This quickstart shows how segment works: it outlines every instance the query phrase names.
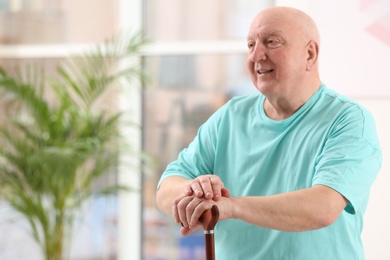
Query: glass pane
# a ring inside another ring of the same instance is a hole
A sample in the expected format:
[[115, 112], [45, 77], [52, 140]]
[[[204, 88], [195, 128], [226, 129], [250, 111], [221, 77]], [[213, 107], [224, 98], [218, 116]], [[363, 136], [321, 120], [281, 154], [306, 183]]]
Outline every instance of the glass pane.
[[[82, 206], [80, 215], [77, 215], [74, 225], [73, 235], [70, 241], [71, 246], [70, 259], [78, 260], [87, 259], [116, 259], [118, 248], [118, 234], [117, 230], [118, 216], [118, 197], [114, 195], [110, 197], [97, 197], [90, 199]], [[30, 235], [32, 234], [28, 222], [18, 213], [9, 206], [5, 201], [0, 198], [0, 234], [7, 234], [6, 236], [0, 235], [0, 259], [4, 260], [23, 259], [39, 260], [42, 259], [40, 248], [33, 240]], [[41, 68], [45, 71], [45, 76], [52, 77], [56, 75], [56, 68], [61, 63], [61, 59], [4, 59], [0, 61], [0, 67], [4, 69], [9, 75], [20, 76], [31, 79], [33, 74], [28, 72], [32, 72], [31, 67]], [[97, 190], [108, 185], [114, 185], [117, 181], [117, 171], [114, 169], [95, 181], [92, 186], [92, 190]], [[118, 102], [113, 100], [116, 96], [104, 96], [101, 102], [105, 104], [114, 104]], [[4, 115], [4, 107], [7, 96], [0, 96], [0, 114]], [[51, 99], [50, 98], [50, 90], [44, 93]], [[3, 119], [0, 115], [0, 124]]]
[[[88, 0], [81, 1], [75, 0], [53, 0], [49, 1], [45, 0], [0, 0], [0, 44], [47, 44], [76, 43], [74, 44], [99, 42], [108, 37], [111, 37], [117, 26], [117, 0], [107, 1], [102, 1]], [[85, 14], [93, 14], [86, 18]]]
[[176, 159], [179, 152], [189, 144], [196, 134], [198, 127], [207, 120], [207, 118], [233, 96], [249, 93], [255, 91], [247, 73], [245, 63], [246, 55], [205, 55], [203, 56], [172, 56], [150, 57], [145, 59], [146, 70], [151, 71], [154, 77], [152, 85], [145, 88], [144, 93], [143, 130], [143, 143], [145, 152], [156, 158], [157, 164], [147, 166], [148, 171], [145, 175], [144, 186], [144, 259], [204, 259], [203, 230], [188, 237], [182, 237], [179, 233], [179, 228], [170, 217], [158, 211], [155, 202], [155, 194], [157, 182], [169, 162]]
[[211, 1], [207, 0], [146, 0], [145, 7], [145, 32], [148, 38], [153, 41], [187, 41], [210, 40], [226, 40], [245, 39], [248, 31], [249, 25], [255, 15], [262, 9], [274, 5], [274, 0], [265, 0], [261, 1], [255, 0], [215, 0]]

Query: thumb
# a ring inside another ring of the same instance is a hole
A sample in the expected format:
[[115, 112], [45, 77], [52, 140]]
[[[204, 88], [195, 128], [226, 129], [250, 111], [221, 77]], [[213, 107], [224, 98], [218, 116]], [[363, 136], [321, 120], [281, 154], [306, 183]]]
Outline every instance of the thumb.
[[187, 236], [194, 232], [195, 231], [196, 231], [199, 226], [198, 226], [195, 228], [191, 229], [187, 227], [181, 227], [180, 232], [181, 235], [183, 236]]
[[222, 188], [221, 193], [223, 198], [224, 197], [230, 198], [230, 190], [229, 190], [226, 188]]

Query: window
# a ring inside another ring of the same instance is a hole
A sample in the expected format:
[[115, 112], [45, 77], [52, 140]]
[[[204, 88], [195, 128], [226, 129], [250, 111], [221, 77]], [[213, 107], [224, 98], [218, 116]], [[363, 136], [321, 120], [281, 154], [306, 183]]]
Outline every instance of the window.
[[204, 247], [203, 234], [201, 230], [187, 237], [182, 237], [179, 232], [179, 226], [173, 222], [171, 217], [159, 212], [155, 204], [155, 195], [157, 183], [167, 164], [176, 159], [180, 151], [188, 145], [195, 136], [198, 128], [212, 114], [233, 96], [245, 94], [255, 91], [246, 70], [246, 35], [253, 18], [261, 9], [272, 5], [274, 1], [198, 1], [163, 0], [158, 1], [145, 1], [145, 33], [152, 43], [142, 60], [146, 71], [152, 75], [152, 83], [145, 87], [143, 93], [143, 149], [157, 160], [155, 164], [147, 164], [143, 185], [143, 259], [204, 259]]
[[[95, 44], [113, 35], [118, 29], [118, 1], [102, 1], [86, 0], [82, 1], [72, 0], [63, 1], [59, 0], [46, 1], [42, 0], [0, 0], [0, 64], [8, 73], [14, 73], [17, 66], [24, 66], [32, 63], [42, 65], [47, 76], [54, 74], [57, 65], [62, 59], [75, 50], [79, 51], [84, 44]], [[117, 221], [118, 215], [118, 206], [116, 198], [100, 198], [89, 201], [84, 209], [85, 216], [84, 221], [79, 221], [77, 234], [72, 241], [71, 259], [99, 259], [116, 257], [118, 249]], [[0, 201], [0, 233], [9, 235], [0, 237], [0, 259], [41, 259], [39, 249], [27, 234], [25, 222], [8, 207]], [[103, 182], [115, 182], [115, 176], [108, 176]], [[14, 221], [12, 225], [8, 224], [10, 220]]]
[[118, 26], [117, 17], [118, 13], [117, 6], [117, 0], [111, 1], [99, 1], [99, 4], [92, 0], [86, 0], [82, 1], [72, 0], [63, 1], [59, 0], [48, 1], [40, 0], [0, 0], [0, 44], [12, 45], [17, 44], [62, 44], [66, 43], [70, 44], [93, 43], [99, 42], [110, 36], [117, 30]]

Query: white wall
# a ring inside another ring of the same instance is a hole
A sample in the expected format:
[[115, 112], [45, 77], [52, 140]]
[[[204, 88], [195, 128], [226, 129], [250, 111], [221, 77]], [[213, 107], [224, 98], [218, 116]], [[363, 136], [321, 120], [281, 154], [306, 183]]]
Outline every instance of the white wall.
[[[341, 1], [331, 0], [326, 1], [322, 0], [313, 1], [311, 11], [316, 21], [320, 31], [322, 40], [322, 48], [320, 52], [320, 64], [321, 74], [326, 83], [341, 92], [350, 96], [357, 97], [385, 97], [390, 98], [389, 80], [386, 79], [389, 72], [390, 61], [390, 0], [345, 0]], [[372, 4], [365, 7], [364, 2], [372, 2]], [[375, 31], [382, 32], [381, 35], [373, 35]], [[384, 34], [389, 35], [385, 41], [384, 36]]]
[[390, 243], [390, 203], [388, 199], [390, 196], [390, 191], [389, 187], [390, 181], [390, 160], [389, 162], [390, 154], [390, 123], [389, 119], [390, 103], [390, 98], [381, 99], [357, 99], [360, 103], [370, 110], [371, 113], [375, 116], [383, 154], [383, 161], [382, 168], [371, 190], [371, 196], [365, 218], [365, 224], [363, 232], [363, 240], [365, 247], [367, 260], [390, 260], [390, 255], [389, 247]]
[[363, 238], [367, 260], [390, 260], [390, 252], [388, 248], [390, 244], [390, 201], [386, 198], [390, 198], [390, 122], [389, 118], [390, 104], [390, 81], [388, 77], [390, 73], [390, 0], [278, 0], [277, 5], [291, 6], [307, 12], [316, 22], [321, 34], [320, 66], [321, 78], [329, 87], [358, 101], [368, 109], [375, 117], [377, 124], [378, 132], [383, 152], [383, 165], [377, 179], [372, 188], [370, 201], [365, 218], [365, 224], [363, 232]]

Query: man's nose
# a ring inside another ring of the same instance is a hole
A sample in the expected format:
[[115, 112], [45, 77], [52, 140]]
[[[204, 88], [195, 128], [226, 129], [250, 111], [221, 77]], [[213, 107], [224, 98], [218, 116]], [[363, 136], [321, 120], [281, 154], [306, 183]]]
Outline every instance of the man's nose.
[[260, 44], [256, 44], [253, 48], [253, 49], [250, 54], [250, 58], [252, 62], [256, 62], [261, 61], [266, 59], [266, 56], [264, 46], [263, 46]]

